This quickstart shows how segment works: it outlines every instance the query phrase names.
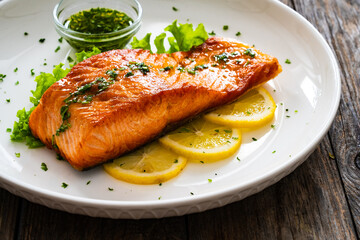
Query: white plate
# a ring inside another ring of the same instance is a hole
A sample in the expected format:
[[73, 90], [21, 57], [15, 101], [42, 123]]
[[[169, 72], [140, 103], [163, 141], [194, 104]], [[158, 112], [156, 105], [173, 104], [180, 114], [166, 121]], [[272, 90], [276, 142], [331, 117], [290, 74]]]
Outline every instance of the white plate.
[[[0, 87], [0, 186], [15, 194], [37, 203], [53, 208], [86, 215], [115, 218], [148, 218], [181, 215], [221, 206], [244, 198], [259, 191], [276, 182], [291, 172], [308, 157], [328, 130], [337, 110], [340, 96], [340, 81], [336, 60], [327, 44], [314, 27], [298, 14], [278, 1], [264, 0], [249, 1], [245, 0], [224, 1], [218, 0], [184, 1], [146, 0], [141, 1], [144, 10], [143, 25], [137, 36], [142, 37], [148, 32], [153, 32], [153, 36], [159, 34], [163, 28], [176, 19], [181, 23], [191, 22], [195, 25], [202, 22], [209, 32], [213, 30], [220, 36], [235, 38], [246, 43], [253, 44], [265, 52], [277, 57], [283, 66], [283, 72], [274, 80], [265, 85], [271, 91], [278, 106], [274, 122], [275, 130], [268, 126], [256, 131], [244, 133], [242, 146], [237, 155], [227, 160], [211, 164], [189, 164], [179, 176], [159, 186], [155, 185], [149, 186], [135, 185], [115, 180], [106, 174], [100, 167], [84, 172], [75, 171], [66, 162], [56, 160], [54, 152], [44, 148], [31, 150], [23, 144], [9, 141], [9, 133], [5, 130], [12, 127], [15, 120], [17, 110], [29, 106], [30, 90], [36, 87], [29, 70], [34, 69], [35, 73], [51, 71], [53, 65], [65, 61], [68, 54], [72, 54], [70, 47], [65, 42], [61, 44], [52, 24], [52, 11], [56, 1], [36, 0], [31, 1], [11, 0], [0, 3], [0, 28], [1, 36], [0, 73], [7, 75]], [[46, 163], [49, 170], [45, 172], [40, 167], [42, 162]], [[61, 187], [63, 181], [69, 185], [66, 189]], [[43, 44], [39, 43], [39, 38], [47, 38]], [[223, 31], [223, 25], [229, 25], [229, 30]], [[60, 52], [54, 52], [57, 46], [61, 46]], [[283, 63], [287, 58], [291, 60], [291, 64]], [[15, 157], [15, 153], [22, 153], [20, 158]], [[239, 31], [243, 34], [238, 37], [234, 35]], [[258, 141], [252, 141], [252, 137], [256, 137]], [[179, 9], [175, 13], [173, 6]], [[24, 32], [28, 32], [29, 36], [24, 36]], [[5, 102], [10, 97], [11, 103]], [[108, 187], [115, 189], [109, 192]], [[13, 71], [18, 66], [18, 72]], [[14, 85], [17, 80], [20, 84]]]

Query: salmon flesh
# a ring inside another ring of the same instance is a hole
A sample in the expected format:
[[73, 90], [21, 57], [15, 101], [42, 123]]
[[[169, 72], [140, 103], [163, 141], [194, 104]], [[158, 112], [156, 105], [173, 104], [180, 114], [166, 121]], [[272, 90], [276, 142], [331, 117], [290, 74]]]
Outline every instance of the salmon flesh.
[[49, 148], [53, 149], [71, 164], [75, 169], [80, 170], [86, 169], [108, 161], [137, 148], [158, 137], [168, 128], [216, 107], [232, 102], [249, 90], [258, 86], [278, 75], [282, 71], [277, 59], [235, 40], [214, 37], [208, 39], [201, 45], [193, 48], [189, 51], [169, 54], [152, 54], [148, 50], [134, 49], [124, 49], [108, 51], [91, 57], [75, 65], [66, 77], [53, 84], [43, 95], [39, 104], [32, 113], [29, 120], [29, 126], [34, 136], [38, 138]]

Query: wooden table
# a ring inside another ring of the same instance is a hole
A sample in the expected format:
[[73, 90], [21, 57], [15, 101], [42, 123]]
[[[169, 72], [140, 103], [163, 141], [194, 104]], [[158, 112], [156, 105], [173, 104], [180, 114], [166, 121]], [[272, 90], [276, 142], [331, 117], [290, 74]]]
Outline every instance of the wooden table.
[[50, 209], [15, 196], [4, 190], [0, 190], [0, 239], [153, 239], [316, 239], [359, 239], [360, 233], [360, 76], [360, 0], [281, 0], [301, 14], [313, 24], [326, 39], [338, 59], [342, 83], [342, 95], [339, 109], [335, 120], [329, 132], [308, 160], [291, 174], [276, 184], [257, 194], [240, 201], [221, 208], [184, 216], [161, 219], [137, 220], [113, 220], [76, 215]]

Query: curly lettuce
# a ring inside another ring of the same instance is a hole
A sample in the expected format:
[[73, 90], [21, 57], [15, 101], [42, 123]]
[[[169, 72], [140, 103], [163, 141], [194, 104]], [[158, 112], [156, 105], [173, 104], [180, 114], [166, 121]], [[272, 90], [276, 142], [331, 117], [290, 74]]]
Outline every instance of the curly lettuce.
[[[167, 51], [164, 44], [166, 36], [166, 33], [162, 33], [155, 38], [154, 43], [158, 53], [171, 53], [179, 51], [189, 51], [193, 46], [197, 46], [201, 44], [207, 40], [208, 34], [203, 24], [198, 25], [194, 31], [193, 25], [188, 23], [178, 25], [177, 19], [163, 30], [172, 34], [172, 37], [168, 37], [167, 39], [170, 46]], [[152, 52], [150, 43], [151, 33], [148, 33], [144, 38], [139, 40], [135, 36], [131, 44], [132, 48], [137, 49], [146, 49]]]

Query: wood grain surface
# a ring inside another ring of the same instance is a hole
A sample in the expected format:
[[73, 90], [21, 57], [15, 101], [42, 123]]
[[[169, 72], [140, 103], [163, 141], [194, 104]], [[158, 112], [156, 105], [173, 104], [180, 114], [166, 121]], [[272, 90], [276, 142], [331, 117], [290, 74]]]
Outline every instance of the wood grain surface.
[[286, 4], [297, 11], [313, 24], [325, 38], [336, 55], [341, 72], [342, 92], [340, 106], [335, 120], [329, 132], [308, 160], [291, 174], [276, 184], [255, 195], [224, 207], [200, 213], [171, 218], [139, 220], [117, 220], [97, 218], [71, 214], [47, 208], [27, 201], [0, 189], [0, 239], [151, 239], [359, 239], [360, 234], [360, 87], [360, 0], [281, 0]]

